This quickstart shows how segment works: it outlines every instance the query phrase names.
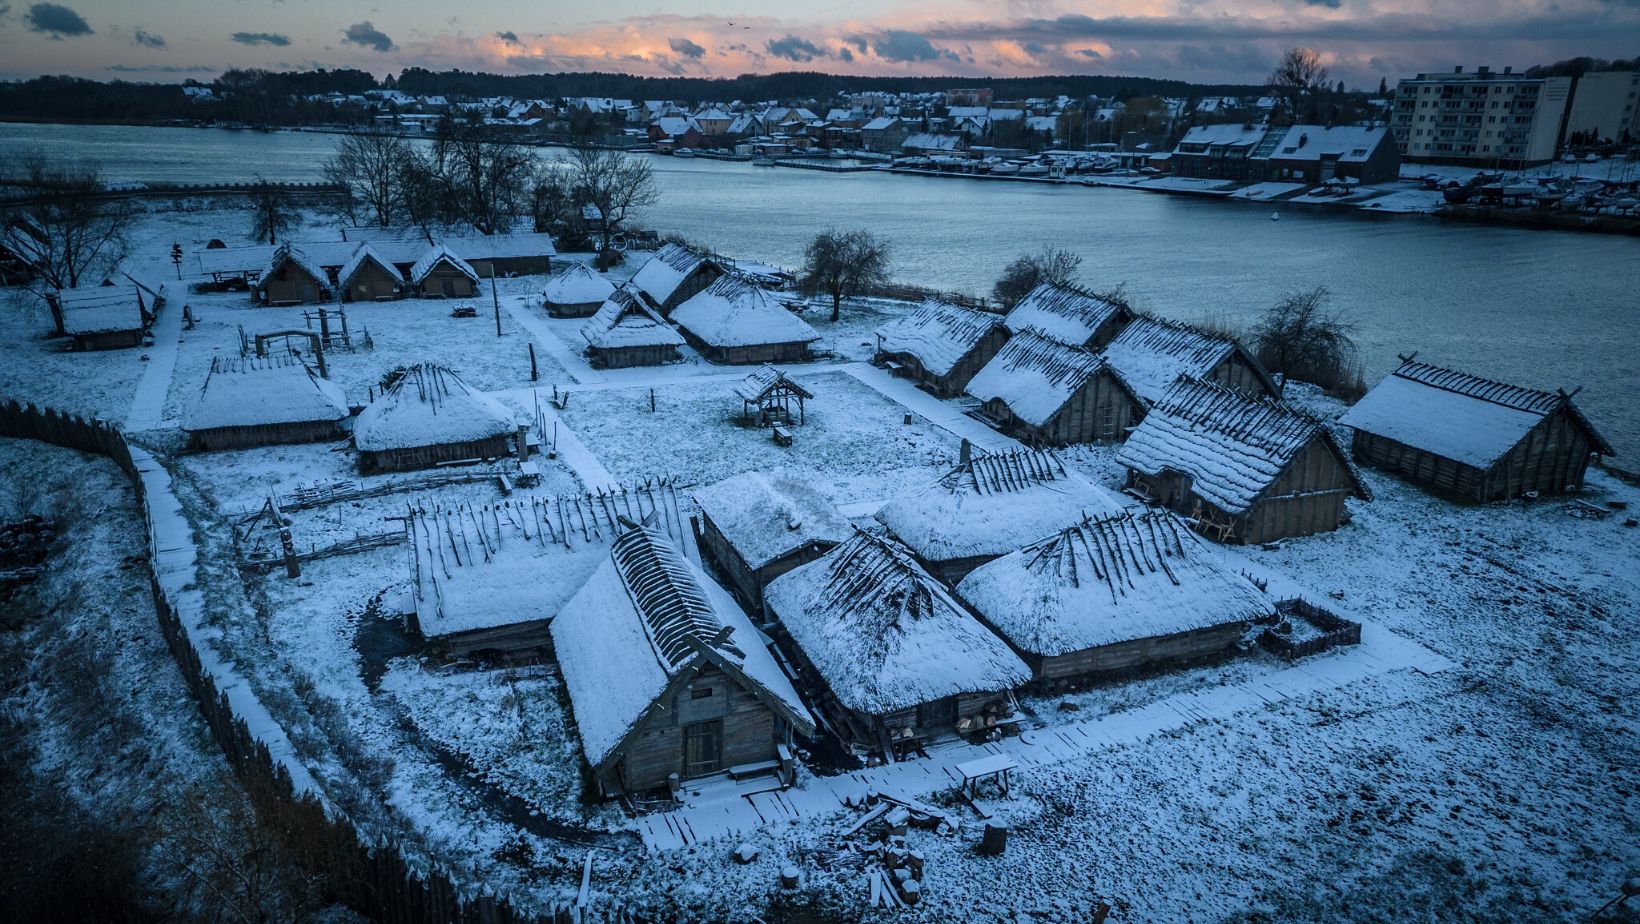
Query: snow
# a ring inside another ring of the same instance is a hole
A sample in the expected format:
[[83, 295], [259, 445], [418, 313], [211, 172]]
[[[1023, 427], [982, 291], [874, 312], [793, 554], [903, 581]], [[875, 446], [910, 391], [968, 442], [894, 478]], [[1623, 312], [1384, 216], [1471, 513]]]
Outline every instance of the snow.
[[1383, 126], [1332, 126], [1296, 124], [1285, 130], [1284, 136], [1269, 156], [1271, 160], [1292, 161], [1320, 161], [1324, 155], [1336, 156], [1340, 163], [1363, 163], [1370, 159], [1371, 155], [1388, 136], [1390, 130]]
[[1047, 423], [1085, 383], [1105, 370], [1106, 362], [1100, 356], [1063, 343], [1029, 329], [1016, 331], [1004, 347], [969, 383], [968, 393], [984, 402], [1000, 398], [1014, 415], [1032, 426], [1040, 427]]
[[183, 428], [191, 431], [221, 428], [322, 421], [341, 421], [351, 414], [343, 389], [334, 383], [322, 378], [298, 361], [251, 360], [227, 361], [218, 364], [207, 379], [198, 399], [185, 418]]
[[316, 282], [322, 288], [329, 288], [329, 277], [320, 264], [307, 255], [303, 249], [287, 242], [273, 249], [261, 274], [261, 278], [264, 283], [275, 275], [284, 264], [293, 263]]
[[1124, 310], [1120, 306], [1102, 297], [1067, 286], [1043, 282], [1021, 299], [1007, 315], [1006, 322], [1009, 330], [1018, 332], [1030, 328], [1070, 346], [1086, 346], [1104, 326]]
[[816, 542], [836, 545], [848, 539], [853, 531], [848, 519], [806, 481], [790, 474], [753, 471], [736, 475], [692, 492], [695, 502], [750, 569], [757, 570], [787, 554]]
[[579, 330], [589, 346], [604, 349], [647, 346], [684, 346], [684, 339], [655, 312], [625, 288], [613, 291], [596, 312]]
[[542, 293], [546, 304], [569, 305], [602, 304], [615, 293], [615, 287], [610, 281], [599, 275], [583, 263], [574, 263], [566, 270], [548, 281]]
[[411, 368], [395, 383], [359, 414], [354, 426], [354, 443], [362, 451], [376, 451], [477, 441], [512, 432], [516, 427], [513, 413], [490, 397], [469, 387], [455, 372], [433, 363], [424, 363]]
[[135, 285], [129, 286], [100, 286], [77, 289], [59, 290], [55, 294], [63, 316], [63, 329], [66, 334], [80, 335], [141, 330], [147, 326], [143, 308], [144, 303]]
[[668, 243], [662, 247], [636, 271], [631, 280], [632, 284], [649, 296], [656, 305], [665, 305], [681, 283], [708, 259], [704, 254], [678, 243]]
[[469, 263], [457, 256], [447, 244], [442, 243], [428, 249], [412, 267], [409, 273], [409, 278], [412, 283], [419, 285], [441, 264], [449, 266], [466, 276], [476, 284], [481, 280], [477, 272]]
[[876, 332], [881, 352], [914, 356], [925, 371], [933, 375], [944, 376], [1002, 322], [1002, 318], [993, 314], [968, 309], [935, 299], [927, 299], [910, 315], [901, 317], [879, 328]]
[[711, 347], [722, 348], [768, 344], [808, 343], [822, 339], [815, 330], [780, 304], [772, 293], [746, 278], [728, 273], [674, 309], [670, 317], [672, 322]]
[[353, 276], [368, 262], [376, 265], [394, 279], [402, 281], [403, 277], [395, 266], [376, 251], [372, 244], [366, 242], [358, 245], [352, 254], [337, 272], [338, 285], [344, 288], [348, 286]]
[[[348, 263], [363, 243], [367, 243], [383, 261], [392, 265], [412, 264], [429, 251], [429, 239], [417, 229], [395, 228], [350, 228], [345, 239], [305, 239], [296, 241], [294, 245], [308, 255], [310, 264], [320, 267], [340, 267]], [[544, 233], [516, 232], [509, 234], [484, 235], [474, 234], [443, 236], [437, 243], [468, 261], [549, 256], [557, 255], [550, 236]], [[200, 273], [235, 276], [266, 267], [277, 249], [267, 244], [208, 249], [202, 247], [194, 251]]]
[[1205, 378], [1239, 348], [1233, 341], [1217, 337], [1184, 325], [1139, 315], [1108, 344], [1101, 355], [1145, 402], [1153, 403], [1182, 376]]

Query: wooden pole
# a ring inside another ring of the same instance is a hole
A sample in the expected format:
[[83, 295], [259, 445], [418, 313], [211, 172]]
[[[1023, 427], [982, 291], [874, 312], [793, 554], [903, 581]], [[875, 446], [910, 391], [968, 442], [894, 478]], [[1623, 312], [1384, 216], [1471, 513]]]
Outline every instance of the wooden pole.
[[537, 359], [533, 341], [527, 343], [531, 369], [531, 381], [538, 381], [539, 376]]
[[501, 318], [499, 308], [499, 299], [496, 284], [496, 278], [493, 258], [490, 263], [490, 277], [492, 293], [492, 299], [495, 317], [496, 331], [498, 338], [502, 336]]

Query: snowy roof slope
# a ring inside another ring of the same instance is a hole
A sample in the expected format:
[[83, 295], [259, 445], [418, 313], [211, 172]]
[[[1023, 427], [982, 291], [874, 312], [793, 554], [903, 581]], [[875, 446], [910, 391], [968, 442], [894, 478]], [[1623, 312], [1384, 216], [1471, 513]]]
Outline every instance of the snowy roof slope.
[[[430, 242], [419, 230], [411, 228], [349, 228], [349, 240], [307, 240], [296, 244], [316, 265], [338, 267], [345, 264], [363, 242], [368, 242], [381, 258], [395, 265], [412, 264], [427, 251]], [[556, 255], [556, 250], [548, 233], [516, 232], [508, 234], [482, 235], [476, 233], [446, 236], [440, 242], [466, 260], [508, 259]], [[262, 269], [267, 266], [276, 248], [267, 244], [241, 247], [202, 249], [195, 253], [203, 273], [235, 274]]]
[[1014, 306], [1005, 319], [1008, 327], [1012, 332], [1032, 328], [1048, 336], [1074, 346], [1085, 346], [1102, 327], [1115, 318], [1129, 313], [1127, 307], [1105, 297], [1072, 287], [1043, 282], [1032, 290]]
[[1147, 475], [1156, 475], [1168, 469], [1191, 475], [1191, 490], [1229, 515], [1245, 513], [1303, 451], [1320, 440], [1338, 459], [1353, 481], [1356, 497], [1371, 497], [1349, 458], [1321, 423], [1297, 410], [1267, 398], [1252, 399], [1213, 383], [1186, 378], [1179, 381], [1162, 396], [1118, 451], [1117, 460]]
[[816, 541], [839, 545], [852, 535], [853, 529], [848, 519], [805, 480], [789, 474], [753, 471], [738, 474], [693, 492], [696, 503], [751, 569], [759, 569], [782, 556]]
[[773, 580], [765, 590], [765, 602], [844, 707], [870, 715], [882, 715], [954, 694], [1004, 691], [1030, 679], [1028, 669], [1010, 649], [963, 609], [938, 581], [920, 567], [905, 548], [892, 540], [857, 529], [850, 539], [822, 557]]
[[640, 267], [631, 279], [631, 283], [651, 298], [657, 304], [664, 304], [688, 276], [707, 260], [706, 254], [678, 243], [668, 243], [660, 248], [653, 256]]
[[812, 400], [814, 395], [791, 379], [780, 369], [766, 363], [744, 377], [735, 387], [735, 393], [745, 401], [752, 402], [759, 401], [770, 395], [778, 387], [783, 387], [788, 391]]
[[1573, 404], [1563, 395], [1514, 386], [1419, 362], [1407, 361], [1372, 389], [1339, 419], [1341, 424], [1478, 468], [1488, 468], [1509, 452], [1544, 417], [1565, 406], [1597, 449], [1607, 455], [1614, 451]]
[[261, 276], [264, 281], [270, 278], [287, 262], [295, 264], [322, 286], [329, 286], [329, 276], [320, 264], [307, 255], [305, 251], [287, 242], [278, 246], [271, 254]]
[[446, 263], [476, 284], [481, 279], [473, 267], [451, 250], [447, 244], [441, 243], [428, 249], [412, 267], [409, 273], [409, 278], [412, 283], [419, 284], [441, 263]]
[[601, 303], [608, 299], [615, 291], [614, 285], [582, 263], [575, 263], [567, 270], [549, 280], [544, 289], [544, 299], [549, 304], [571, 305]]
[[993, 359], [980, 370], [969, 383], [968, 393], [983, 401], [1001, 399], [1015, 416], [1033, 426], [1041, 426], [1048, 422], [1087, 381], [1108, 367], [1099, 355], [1063, 343], [1032, 329], [1025, 329], [1016, 332]]
[[1271, 159], [1317, 161], [1324, 156], [1336, 156], [1343, 163], [1357, 163], [1366, 161], [1388, 135], [1389, 129], [1384, 126], [1343, 126], [1301, 125], [1288, 127], [1270, 155]]
[[626, 347], [683, 345], [684, 339], [655, 312], [629, 290], [623, 288], [614, 291], [597, 311], [580, 329], [581, 336], [593, 347], [608, 349]]
[[149, 320], [145, 315], [137, 288], [133, 286], [97, 286], [84, 288], [59, 290], [53, 293], [61, 310], [64, 334], [81, 335], [142, 330], [148, 326]]
[[344, 420], [350, 412], [343, 389], [335, 383], [319, 377], [305, 365], [294, 360], [215, 360], [198, 398], [185, 417], [183, 429], [191, 431], [217, 428]]
[[361, 243], [337, 273], [338, 285], [346, 287], [351, 279], [367, 262], [375, 264], [393, 278], [402, 281], [403, 277], [395, 266], [380, 254], [369, 242]]
[[718, 348], [781, 343], [805, 343], [819, 340], [820, 336], [814, 329], [780, 304], [770, 292], [749, 279], [735, 274], [726, 274], [676, 308], [671, 315], [671, 320], [710, 346]]
[[[1105, 347], [1101, 355], [1112, 366], [1119, 371], [1135, 392], [1147, 402], [1154, 403], [1175, 381], [1184, 376], [1206, 378], [1221, 363], [1242, 349], [1232, 340], [1218, 337], [1189, 326], [1142, 315], [1137, 317]], [[1243, 352], [1251, 366], [1262, 374], [1262, 366]]]
[[1077, 470], [1066, 467], [1052, 452], [1020, 449], [977, 457], [955, 467], [920, 491], [895, 498], [878, 510], [875, 518], [925, 561], [939, 562], [985, 555], [1003, 555], [1085, 516], [1101, 516], [1119, 511], [1121, 505]]
[[470, 387], [453, 371], [432, 363], [422, 363], [413, 367], [358, 415], [354, 428], [354, 439], [358, 450], [373, 451], [476, 441], [512, 432], [515, 427], [513, 414], [493, 399]]
[[1019, 650], [1048, 657], [1139, 639], [1158, 637], [1236, 622], [1250, 622], [1275, 614], [1273, 602], [1248, 579], [1226, 567], [1175, 515], [1164, 511], [1089, 518], [976, 569], [957, 585], [957, 593]]
[[1000, 316], [965, 308], [932, 298], [926, 300], [912, 313], [895, 319], [876, 330], [882, 351], [915, 356], [925, 371], [937, 376], [947, 375], [955, 365], [971, 352], [989, 332], [1003, 323]]

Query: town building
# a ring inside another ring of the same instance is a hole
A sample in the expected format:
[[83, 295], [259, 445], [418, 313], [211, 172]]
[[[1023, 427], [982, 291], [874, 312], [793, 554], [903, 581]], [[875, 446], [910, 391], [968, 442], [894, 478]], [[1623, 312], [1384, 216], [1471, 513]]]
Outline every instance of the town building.
[[1385, 126], [1330, 126], [1298, 124], [1274, 131], [1282, 134], [1274, 145], [1260, 144], [1251, 155], [1252, 175], [1263, 181], [1294, 182], [1317, 185], [1350, 179], [1365, 184], [1393, 181], [1399, 177], [1400, 155], [1392, 135]]
[[1514, 168], [1546, 163], [1556, 156], [1571, 95], [1571, 77], [1529, 78], [1506, 67], [1500, 74], [1483, 67], [1467, 74], [1461, 66], [1450, 73], [1424, 73], [1398, 84], [1391, 126], [1404, 161]]
[[1263, 124], [1230, 123], [1196, 126], [1189, 129], [1173, 150], [1170, 160], [1172, 174], [1184, 177], [1218, 179], [1242, 182], [1257, 182], [1260, 165], [1251, 158], [1273, 131]]
[[1606, 71], [1585, 73], [1577, 79], [1567, 120], [1566, 139], [1580, 138], [1592, 142], [1607, 140], [1619, 143], [1631, 143], [1640, 139], [1640, 71]]

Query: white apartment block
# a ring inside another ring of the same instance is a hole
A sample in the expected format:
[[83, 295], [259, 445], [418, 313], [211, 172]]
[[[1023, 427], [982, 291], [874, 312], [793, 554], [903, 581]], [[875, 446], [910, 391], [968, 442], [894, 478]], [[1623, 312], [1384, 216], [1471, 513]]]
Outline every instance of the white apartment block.
[[1404, 160], [1506, 167], [1517, 167], [1548, 162], [1556, 156], [1573, 80], [1565, 77], [1530, 78], [1512, 73], [1511, 67], [1498, 74], [1483, 66], [1471, 74], [1458, 67], [1451, 73], [1422, 74], [1398, 84], [1391, 126]]
[[1578, 79], [1567, 121], [1567, 136], [1587, 134], [1594, 138], [1621, 141], [1626, 131], [1631, 140], [1640, 138], [1640, 71], [1589, 72]]

